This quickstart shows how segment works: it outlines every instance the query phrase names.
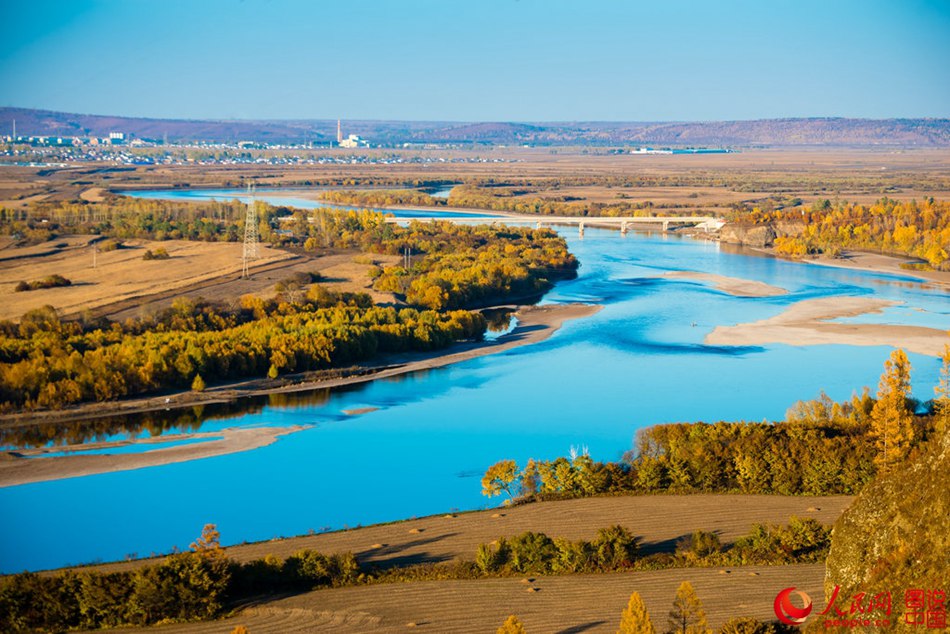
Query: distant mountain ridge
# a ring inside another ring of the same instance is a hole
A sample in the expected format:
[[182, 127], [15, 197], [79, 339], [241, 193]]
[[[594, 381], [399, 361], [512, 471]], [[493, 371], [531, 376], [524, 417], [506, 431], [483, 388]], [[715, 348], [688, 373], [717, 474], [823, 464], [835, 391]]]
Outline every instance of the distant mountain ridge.
[[[551, 122], [543, 123], [382, 121], [343, 121], [343, 134], [359, 134], [375, 144], [430, 143], [566, 145], [599, 145], [724, 146], [847, 146], [950, 147], [950, 119], [902, 119], [787, 118], [743, 121], [682, 122]], [[16, 119], [18, 136], [106, 136], [113, 130], [144, 139], [177, 141], [307, 143], [325, 144], [336, 139], [336, 120], [194, 120], [143, 118], [65, 113], [3, 106], [0, 110], [0, 135], [9, 134]]]

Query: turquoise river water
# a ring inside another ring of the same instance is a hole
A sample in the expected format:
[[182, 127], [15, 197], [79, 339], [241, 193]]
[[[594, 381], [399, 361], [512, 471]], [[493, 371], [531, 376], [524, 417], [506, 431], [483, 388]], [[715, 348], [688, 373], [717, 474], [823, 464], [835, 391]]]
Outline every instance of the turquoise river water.
[[[597, 460], [616, 460], [630, 447], [638, 428], [661, 422], [779, 419], [796, 400], [814, 398], [823, 388], [833, 399], [844, 399], [867, 385], [874, 388], [890, 349], [882, 347], [766, 345], [758, 348], [704, 346], [703, 337], [715, 327], [767, 318], [804, 299], [832, 296], [873, 296], [903, 302], [881, 313], [848, 319], [852, 322], [908, 324], [945, 328], [950, 324], [950, 303], [945, 292], [907, 278], [801, 264], [725, 251], [718, 243], [674, 236], [588, 229], [582, 240], [573, 227], [561, 230], [582, 264], [577, 279], [558, 283], [543, 303], [588, 302], [605, 306], [597, 315], [570, 322], [546, 341], [443, 368], [342, 389], [319, 398], [284, 399], [204, 422], [202, 432], [241, 426], [313, 425], [261, 449], [177, 464], [0, 489], [0, 572], [32, 570], [187, 548], [207, 522], [217, 523], [224, 543], [231, 544], [493, 505], [481, 496], [479, 479], [487, 466], [501, 459], [553, 458], [585, 445]], [[761, 298], [734, 297], [694, 281], [660, 278], [666, 271], [704, 271], [788, 288], [789, 295]], [[939, 367], [938, 359], [911, 354], [914, 394], [923, 401], [932, 398]], [[237, 197], [235, 191], [139, 193], [183, 199]], [[286, 192], [259, 192], [258, 197], [277, 204], [317, 207]], [[344, 410], [377, 408], [357, 416]]]

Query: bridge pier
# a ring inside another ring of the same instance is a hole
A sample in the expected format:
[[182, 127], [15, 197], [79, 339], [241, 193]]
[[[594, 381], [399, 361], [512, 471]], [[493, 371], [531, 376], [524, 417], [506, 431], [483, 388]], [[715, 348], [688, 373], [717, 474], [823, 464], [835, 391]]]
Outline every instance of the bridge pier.
[[578, 226], [579, 228], [579, 237], [582, 238], [584, 237], [584, 222], [580, 222]]
[[536, 224], [536, 228], [539, 230], [542, 229], [542, 223], [539, 219]]
[[669, 221], [665, 220], [663, 222], [663, 232], [667, 232], [669, 227]]
[[628, 231], [628, 226], [626, 221], [622, 221], [620, 229], [621, 235], [626, 235]]

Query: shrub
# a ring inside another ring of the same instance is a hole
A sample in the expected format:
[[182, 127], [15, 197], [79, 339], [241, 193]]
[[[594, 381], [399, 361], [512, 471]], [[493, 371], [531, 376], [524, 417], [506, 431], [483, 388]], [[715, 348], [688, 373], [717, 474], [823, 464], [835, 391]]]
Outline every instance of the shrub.
[[556, 556], [557, 550], [552, 539], [542, 533], [535, 533], [530, 531], [510, 539], [510, 566], [513, 571], [525, 573], [543, 573], [551, 570], [551, 565]]
[[638, 548], [637, 539], [625, 528], [616, 524], [608, 528], [599, 529], [596, 539], [591, 544], [595, 551], [598, 563], [601, 568], [608, 570], [613, 570], [631, 565], [637, 554]]
[[146, 250], [145, 254], [144, 254], [142, 259], [147, 261], [156, 260], [165, 260], [170, 259], [170, 255], [164, 247], [157, 247], [154, 251], [150, 250]]

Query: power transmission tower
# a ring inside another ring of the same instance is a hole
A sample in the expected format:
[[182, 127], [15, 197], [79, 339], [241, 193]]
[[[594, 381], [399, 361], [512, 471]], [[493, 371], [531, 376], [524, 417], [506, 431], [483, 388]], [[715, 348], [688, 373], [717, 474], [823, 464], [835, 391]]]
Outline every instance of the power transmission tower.
[[254, 186], [249, 184], [248, 187], [248, 200], [245, 223], [245, 230], [242, 261], [242, 279], [249, 279], [248, 269], [249, 261], [259, 258], [259, 238], [257, 213], [254, 195]]

